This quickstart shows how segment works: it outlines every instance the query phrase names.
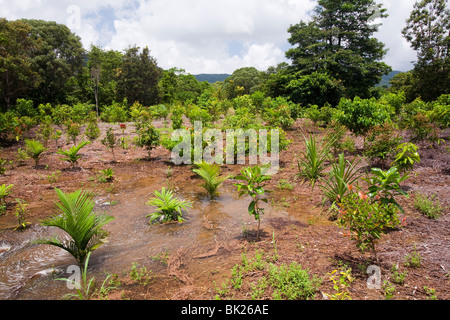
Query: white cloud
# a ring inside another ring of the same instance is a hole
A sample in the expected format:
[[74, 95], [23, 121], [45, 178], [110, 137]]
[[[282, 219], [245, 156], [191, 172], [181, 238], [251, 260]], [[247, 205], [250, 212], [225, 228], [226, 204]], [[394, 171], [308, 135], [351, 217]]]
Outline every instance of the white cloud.
[[[141, 47], [148, 46], [162, 68], [178, 67], [192, 73], [231, 73], [239, 67], [253, 66], [261, 70], [285, 60], [284, 52], [288, 46], [288, 27], [302, 20], [307, 20], [317, 2], [313, 0], [129, 0], [83, 0], [79, 1], [67, 0], [20, 0], [16, 1], [0, 0], [3, 16], [10, 20], [22, 18], [47, 20], [65, 24], [69, 23], [73, 17], [67, 10], [69, 6], [78, 6], [80, 10], [80, 26], [70, 26], [81, 38], [85, 48], [89, 48], [91, 43], [116, 50], [123, 50], [134, 44]], [[380, 0], [388, 10], [390, 17], [383, 20], [383, 24], [377, 37], [386, 44], [389, 51], [385, 61], [395, 69], [406, 70], [411, 67], [410, 61], [415, 59], [415, 52], [411, 50], [401, 33], [415, 0]]]

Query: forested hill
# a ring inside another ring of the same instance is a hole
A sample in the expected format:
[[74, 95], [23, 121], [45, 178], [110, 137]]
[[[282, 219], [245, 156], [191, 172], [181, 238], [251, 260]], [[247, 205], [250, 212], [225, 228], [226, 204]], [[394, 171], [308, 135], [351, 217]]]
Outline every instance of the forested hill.
[[393, 71], [387, 75], [383, 76], [381, 81], [378, 86], [390, 86], [390, 81], [393, 77], [402, 72], [402, 71], [395, 70]]
[[201, 74], [197, 75], [194, 75], [194, 76], [199, 82], [203, 82], [206, 81], [210, 83], [222, 82], [223, 81], [227, 78], [231, 76], [230, 74]]

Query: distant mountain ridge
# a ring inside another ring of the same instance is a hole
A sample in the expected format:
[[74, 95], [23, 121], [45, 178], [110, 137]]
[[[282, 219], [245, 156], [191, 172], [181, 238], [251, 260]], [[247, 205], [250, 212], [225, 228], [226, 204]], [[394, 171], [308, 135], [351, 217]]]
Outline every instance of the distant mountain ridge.
[[390, 86], [390, 79], [391, 81], [393, 77], [400, 73], [402, 73], [402, 71], [395, 70], [393, 71], [387, 75], [382, 76], [382, 80], [381, 81], [378, 85], [379, 86]]
[[[202, 82], [206, 81], [210, 83], [222, 82], [226, 79], [232, 75], [229, 74], [199, 74], [194, 76], [198, 81]], [[389, 81], [395, 76], [400, 73], [402, 73], [402, 71], [395, 70], [388, 74], [389, 75], [382, 76], [382, 79], [378, 86], [390, 86]]]
[[231, 76], [230, 74], [199, 74], [194, 76], [198, 81], [202, 82], [206, 81], [210, 83], [222, 82], [223, 81], [227, 78]]

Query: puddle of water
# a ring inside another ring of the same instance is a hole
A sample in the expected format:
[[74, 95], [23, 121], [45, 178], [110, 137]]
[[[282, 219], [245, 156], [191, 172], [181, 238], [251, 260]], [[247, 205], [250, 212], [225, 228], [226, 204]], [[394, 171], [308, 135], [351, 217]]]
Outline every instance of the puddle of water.
[[[244, 228], [251, 229], [257, 227], [254, 218], [247, 213], [249, 198], [238, 198], [233, 186], [222, 186], [220, 197], [211, 202], [198, 187], [198, 183], [189, 180], [175, 187], [176, 196], [195, 203], [183, 216], [186, 220], [183, 224], [150, 225], [147, 216], [154, 208], [145, 204], [152, 196], [153, 190], [160, 190], [165, 184], [164, 180], [144, 178], [133, 181], [122, 189], [120, 194], [96, 199], [98, 209], [106, 211], [116, 219], [104, 227], [110, 232], [109, 241], [93, 253], [89, 264], [90, 276], [100, 275], [106, 272], [117, 274], [130, 270], [132, 263], [146, 261], [150, 258], [166, 251], [173, 252], [182, 248], [207, 250], [215, 245], [215, 240], [226, 240], [235, 239], [241, 236]], [[75, 264], [75, 260], [62, 249], [44, 245], [31, 245], [31, 240], [46, 236], [54, 235], [55, 229], [36, 226], [22, 233], [10, 233], [0, 241], [0, 299], [60, 299], [67, 291], [65, 284], [52, 278], [54, 268], [64, 272], [68, 266]], [[273, 213], [269, 206], [262, 220]], [[62, 276], [68, 277], [69, 273]]]

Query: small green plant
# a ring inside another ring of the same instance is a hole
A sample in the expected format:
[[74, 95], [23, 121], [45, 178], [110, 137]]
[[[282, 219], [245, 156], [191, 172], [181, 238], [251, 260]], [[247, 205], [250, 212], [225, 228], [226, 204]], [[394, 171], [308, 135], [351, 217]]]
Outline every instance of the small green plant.
[[282, 179], [278, 182], [277, 188], [281, 190], [287, 190], [292, 191], [294, 189], [293, 185], [288, 181], [290, 180]]
[[331, 273], [327, 273], [330, 279], [333, 283], [333, 288], [335, 292], [334, 294], [324, 294], [331, 300], [352, 300], [348, 289], [350, 285], [355, 279], [351, 276], [352, 270], [351, 268], [343, 268], [341, 269], [332, 271]]
[[55, 142], [55, 147], [58, 147], [58, 142], [62, 135], [62, 131], [58, 129], [54, 131], [53, 132], [51, 136], [52, 140], [56, 141]]
[[46, 176], [46, 178], [50, 185], [52, 186], [56, 183], [57, 183], [60, 177], [61, 172], [60, 171], [56, 171], [51, 174]]
[[183, 222], [185, 220], [182, 217], [182, 210], [192, 207], [192, 203], [188, 201], [181, 200], [175, 197], [173, 191], [167, 190], [163, 187], [161, 191], [162, 192], [154, 191], [155, 198], [153, 198], [146, 204], [148, 205], [157, 207], [157, 211], [151, 214], [146, 216], [150, 218], [150, 223], [152, 223], [158, 219], [160, 223], [168, 222], [173, 221]]
[[71, 165], [73, 169], [81, 157], [78, 153], [82, 148], [91, 143], [92, 142], [86, 141], [84, 141], [79, 144], [74, 146], [67, 150], [63, 150], [59, 149], [57, 153], [64, 156], [61, 160], [69, 162]]
[[101, 183], [105, 183], [112, 182], [114, 179], [114, 171], [110, 168], [108, 168], [100, 171], [100, 175], [98, 177], [98, 181]]
[[243, 283], [243, 272], [240, 267], [239, 265], [235, 265], [232, 269], [231, 276], [231, 284], [233, 288], [238, 290], [239, 289], [242, 287]]
[[427, 300], [437, 300], [436, 290], [427, 286], [424, 286], [423, 288], [427, 297]]
[[68, 121], [66, 124], [66, 132], [68, 140], [68, 142], [72, 141], [73, 144], [76, 145], [77, 139], [81, 132], [80, 130], [81, 128], [80, 124], [72, 121]]
[[24, 200], [16, 198], [18, 199], [15, 199], [17, 203], [14, 214], [18, 220], [18, 222], [19, 226], [14, 230], [21, 229], [26, 229], [27, 227], [30, 223], [26, 221], [27, 209], [28, 204], [24, 201]]
[[79, 283], [74, 280], [63, 278], [55, 279], [61, 281], [65, 281], [69, 283], [77, 290], [77, 294], [68, 294], [63, 297], [63, 299], [91, 300], [96, 296], [100, 297], [104, 297], [111, 289], [116, 289], [114, 279], [111, 280], [109, 279], [115, 275], [109, 274], [103, 282], [101, 287], [97, 291], [95, 288], [95, 277], [88, 279], [87, 274], [88, 265], [91, 253], [89, 252], [84, 263], [84, 267], [81, 271], [81, 282]]
[[156, 128], [149, 124], [144, 124], [137, 132], [137, 136], [135, 140], [135, 145], [142, 148], [146, 148], [148, 152], [148, 157], [151, 158], [151, 151], [160, 145], [160, 141], [161, 139], [159, 131]]
[[[0, 157], [0, 175], [4, 175], [5, 174], [7, 169], [6, 166], [8, 163], [8, 161], [4, 159], [1, 159]], [[9, 162], [10, 165], [13, 162]]]
[[420, 163], [421, 159], [418, 150], [419, 148], [413, 143], [408, 142], [399, 145], [396, 149], [397, 153], [393, 162], [392, 165], [398, 168], [399, 172], [405, 173], [413, 170], [415, 164]]
[[198, 168], [192, 171], [197, 174], [202, 178], [204, 182], [201, 186], [208, 192], [210, 199], [214, 199], [218, 194], [218, 189], [222, 184], [225, 180], [229, 179], [229, 176], [224, 177], [220, 177], [220, 167], [215, 164], [209, 164], [204, 162], [201, 164], [197, 164]]
[[421, 266], [422, 258], [420, 254], [417, 251], [416, 245], [414, 245], [414, 251], [405, 257], [404, 266], [412, 268], [418, 268]]
[[169, 253], [168, 251], [164, 251], [166, 252], [160, 253], [158, 255], [151, 257], [153, 260], [161, 262], [162, 264], [167, 265], [169, 260]]
[[91, 113], [91, 114], [88, 120], [88, 124], [85, 131], [85, 136], [90, 140], [88, 141], [93, 141], [100, 137], [100, 135], [101, 133], [99, 128], [98, 125], [97, 119], [94, 113]]
[[431, 219], [437, 219], [441, 216], [444, 209], [443, 208], [439, 200], [436, 195], [431, 195], [433, 196], [429, 197], [420, 193], [417, 193], [414, 202], [414, 207], [422, 213]]
[[117, 146], [118, 145], [118, 141], [114, 133], [112, 128], [110, 128], [106, 131], [106, 135], [105, 138], [101, 140], [101, 143], [108, 148], [112, 150], [111, 151], [113, 156], [113, 162], [116, 162], [116, 158], [114, 150]]
[[395, 196], [400, 195], [404, 196], [409, 198], [409, 194], [400, 188], [400, 183], [404, 181], [410, 177], [405, 173], [402, 177], [399, 172], [397, 167], [391, 167], [388, 171], [384, 171], [378, 168], [372, 168], [372, 176], [368, 179], [366, 179], [369, 185], [369, 196], [373, 199], [380, 201], [383, 205], [391, 204], [395, 205], [403, 214], [404, 212], [402, 206], [396, 201]]
[[0, 186], [0, 216], [5, 214], [6, 212], [7, 205], [6, 200], [6, 198], [12, 194], [12, 189], [15, 187], [12, 184], [7, 186], [7, 185], [4, 184]]
[[323, 148], [320, 143], [317, 143], [315, 136], [311, 135], [308, 141], [305, 137], [306, 151], [301, 151], [302, 156], [298, 160], [298, 164], [299, 176], [307, 178], [310, 182], [313, 189], [314, 189], [315, 184], [323, 174], [323, 171], [326, 169], [325, 162], [328, 156], [329, 146], [327, 143]]
[[52, 126], [51, 117], [47, 116], [43, 121], [41, 125], [40, 124], [39, 134], [44, 142], [44, 145], [47, 146], [52, 134], [53, 130], [54, 130]]
[[35, 161], [35, 168], [37, 168], [38, 167], [40, 158], [43, 153], [47, 150], [41, 142], [36, 140], [25, 140], [27, 154]]
[[147, 268], [145, 267], [140, 267], [138, 263], [133, 263], [130, 271], [128, 275], [129, 275], [130, 279], [136, 282], [141, 285], [148, 285], [150, 282], [154, 277], [151, 270], [147, 270]]
[[392, 276], [393, 278], [393, 282], [399, 285], [403, 285], [406, 277], [408, 273], [407, 271], [400, 273], [398, 270], [398, 265], [396, 265], [394, 264], [391, 269]]
[[268, 282], [266, 277], [261, 277], [256, 284], [250, 284], [251, 289], [251, 293], [250, 293], [252, 301], [253, 300], [260, 300], [263, 298], [265, 291], [268, 286]]
[[260, 227], [260, 217], [264, 212], [264, 208], [260, 208], [260, 201], [267, 203], [268, 202], [267, 198], [262, 198], [268, 191], [264, 188], [266, 184], [265, 182], [271, 180], [271, 176], [266, 176], [262, 174], [262, 168], [258, 166], [250, 168], [252, 167], [245, 168], [241, 170], [241, 174], [234, 178], [239, 181], [244, 181], [241, 183], [235, 184], [239, 193], [239, 197], [242, 197], [244, 195], [249, 195], [252, 199], [251, 203], [249, 204], [248, 211], [249, 214], [254, 216], [258, 222], [257, 237], [257, 241], [259, 241]]
[[395, 285], [386, 280], [385, 280], [382, 287], [383, 287], [385, 298], [386, 300], [390, 300], [393, 298], [394, 294], [394, 293], [396, 289]]

